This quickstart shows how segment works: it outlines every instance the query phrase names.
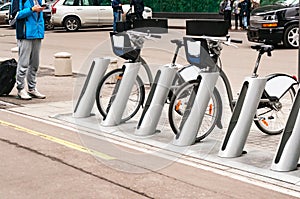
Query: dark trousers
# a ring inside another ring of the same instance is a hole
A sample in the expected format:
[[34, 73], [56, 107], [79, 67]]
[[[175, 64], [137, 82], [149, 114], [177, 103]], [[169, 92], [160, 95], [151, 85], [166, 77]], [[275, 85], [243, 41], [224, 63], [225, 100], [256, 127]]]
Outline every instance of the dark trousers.
[[239, 28], [238, 27], [239, 21], [239, 14], [235, 14], [234, 16], [235, 20], [235, 29]]
[[228, 21], [229, 27], [230, 29], [232, 25], [231, 22], [231, 10], [225, 10], [224, 13], [224, 20], [227, 21]]
[[236, 30], [239, 26], [242, 27], [243, 27], [242, 18], [240, 15], [241, 14], [237, 14], [233, 15], [235, 16], [235, 26]]

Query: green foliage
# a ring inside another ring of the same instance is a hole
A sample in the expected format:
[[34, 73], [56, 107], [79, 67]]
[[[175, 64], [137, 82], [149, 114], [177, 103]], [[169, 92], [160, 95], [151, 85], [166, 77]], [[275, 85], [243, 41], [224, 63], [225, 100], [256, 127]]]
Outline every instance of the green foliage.
[[[154, 13], [155, 12], [218, 12], [219, 8], [219, 5], [222, 0], [171, 0], [144, 0], [145, 7], [146, 6], [151, 7]], [[269, 5], [279, 1], [280, 0], [261, 0], [261, 5]], [[122, 0], [123, 3], [126, 4], [130, 3], [130, 0]], [[112, 0], [105, 0], [103, 1], [108, 1], [110, 2]]]
[[219, 2], [221, 1], [211, 0], [175, 0], [177, 1], [171, 0], [144, 0], [144, 4], [152, 8], [153, 12], [218, 12], [219, 6]]
[[[219, 8], [219, 5], [222, 0], [170, 0], [144, 0], [145, 5], [151, 7], [154, 13], [155, 12], [218, 12]], [[261, 0], [261, 5], [269, 5], [279, 1], [281, 0]]]

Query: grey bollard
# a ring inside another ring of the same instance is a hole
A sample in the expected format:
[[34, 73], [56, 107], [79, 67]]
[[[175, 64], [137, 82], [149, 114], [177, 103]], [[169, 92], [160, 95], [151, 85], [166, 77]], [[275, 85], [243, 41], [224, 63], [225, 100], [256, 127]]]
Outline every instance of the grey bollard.
[[55, 76], [65, 76], [72, 75], [72, 63], [71, 54], [67, 52], [59, 52], [55, 54], [54, 55], [54, 60], [55, 72]]
[[106, 126], [114, 126], [118, 125], [122, 122], [121, 120], [128, 100], [133, 86], [139, 71], [141, 64], [140, 62], [136, 63], [125, 63], [125, 70], [118, 91], [112, 104], [107, 114], [106, 118], [102, 121], [101, 125]]
[[200, 127], [208, 105], [210, 98], [211, 94], [212, 94], [218, 78], [220, 73], [216, 72], [212, 72], [214, 73], [201, 73], [201, 81], [192, 107], [191, 108], [190, 112], [179, 134], [177, 134], [173, 141], [173, 144], [179, 146], [188, 146], [194, 144], [196, 139], [197, 134]]
[[137, 126], [135, 133], [137, 135], [143, 136], [155, 134], [157, 126], [163, 110], [164, 105], [167, 99], [167, 97], [175, 77], [177, 70], [177, 68], [167, 66], [163, 66], [157, 73], [153, 84], [152, 84], [150, 92], [144, 109], [140, 119]]
[[221, 157], [226, 157], [228, 158], [242, 156], [244, 146], [250, 131], [251, 125], [253, 121], [261, 97], [267, 80], [267, 78], [255, 78], [247, 77], [245, 80], [238, 99], [235, 106], [226, 134], [222, 143], [221, 148], [218, 154]]
[[89, 117], [91, 113], [91, 111], [95, 103], [96, 91], [98, 85], [105, 73], [107, 69], [110, 62], [110, 59], [95, 58], [92, 62], [89, 72], [85, 80], [85, 82], [80, 94], [79, 99], [78, 99], [74, 109], [73, 117], [78, 118]]
[[271, 166], [271, 170], [278, 171], [289, 171], [296, 170], [297, 168], [300, 155], [300, 116], [299, 112], [300, 106], [300, 94], [299, 89], [293, 105], [292, 110], [290, 114], [286, 125], [284, 130], [279, 144], [277, 150], [276, 154], [274, 158]]

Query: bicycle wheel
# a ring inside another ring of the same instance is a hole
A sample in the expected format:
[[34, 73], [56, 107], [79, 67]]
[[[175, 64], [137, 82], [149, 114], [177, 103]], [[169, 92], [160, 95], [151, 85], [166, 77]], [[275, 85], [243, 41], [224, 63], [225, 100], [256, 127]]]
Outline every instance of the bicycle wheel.
[[[191, 107], [188, 104], [191, 97], [196, 94], [194, 88], [197, 88], [199, 83], [197, 80], [192, 80], [185, 83], [177, 89], [171, 100], [168, 113], [169, 121], [171, 127], [174, 133], [178, 134], [185, 120], [183, 116], [185, 111]], [[217, 89], [214, 90], [205, 113], [203, 120], [196, 137], [196, 143], [202, 140], [210, 134], [216, 125], [217, 121], [220, 120], [220, 117], [222, 109], [222, 104], [220, 95]]]
[[[114, 100], [118, 91], [119, 86], [124, 72], [123, 69], [115, 69], [106, 74], [100, 82], [97, 88], [96, 93], [96, 101], [97, 107], [100, 113], [103, 117], [104, 118], [106, 118], [108, 112], [110, 108], [110, 107]], [[143, 104], [145, 96], [145, 91], [142, 80], [138, 75], [132, 89], [128, 100], [121, 120], [124, 122], [132, 118], [138, 111], [141, 105]]]
[[292, 107], [296, 92], [294, 88], [290, 87], [288, 91], [277, 101], [272, 104], [274, 105], [265, 106], [257, 109], [256, 116], [255, 120], [254, 121], [259, 130], [260, 130], [264, 133], [270, 135], [276, 135], [282, 133], [287, 121], [290, 112]]

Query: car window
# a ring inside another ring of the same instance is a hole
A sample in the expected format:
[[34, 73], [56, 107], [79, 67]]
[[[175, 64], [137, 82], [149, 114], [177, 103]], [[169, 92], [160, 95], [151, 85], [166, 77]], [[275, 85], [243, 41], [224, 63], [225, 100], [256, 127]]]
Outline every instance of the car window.
[[100, 4], [100, 0], [82, 0], [82, 5], [85, 6], [99, 6]]
[[0, 11], [1, 10], [2, 11], [8, 10], [9, 9], [9, 5], [8, 5], [1, 7]]
[[80, 0], [66, 0], [63, 5], [72, 6], [82, 6], [82, 1]]

